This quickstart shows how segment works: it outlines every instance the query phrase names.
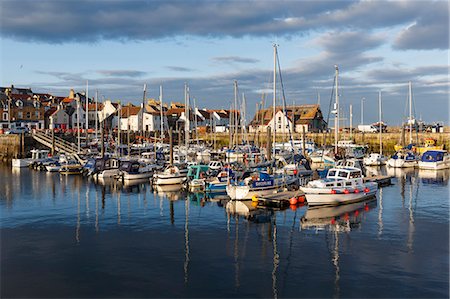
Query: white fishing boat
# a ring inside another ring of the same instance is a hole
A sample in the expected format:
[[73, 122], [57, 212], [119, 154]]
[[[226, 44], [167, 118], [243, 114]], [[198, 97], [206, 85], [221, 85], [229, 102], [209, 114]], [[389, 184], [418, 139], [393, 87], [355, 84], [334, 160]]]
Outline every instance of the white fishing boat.
[[326, 178], [317, 180], [311, 181], [304, 187], [299, 187], [305, 194], [306, 200], [309, 206], [318, 205], [336, 205], [356, 202], [370, 197], [375, 195], [378, 188], [378, 184], [373, 182], [364, 183], [361, 169], [355, 168], [333, 168], [329, 170]]
[[437, 170], [450, 168], [450, 156], [446, 151], [442, 150], [430, 150], [428, 151], [427, 151], [423, 154], [421, 159], [418, 163], [419, 170], [420, 169], [424, 169]]
[[413, 152], [411, 151], [399, 150], [401, 151], [396, 152], [391, 158], [387, 160], [387, 166], [395, 168], [404, 168], [415, 167], [417, 164], [417, 158]]
[[185, 181], [187, 177], [187, 173], [185, 174], [180, 172], [179, 168], [173, 165], [169, 165], [163, 171], [159, 173], [155, 173], [153, 176], [153, 184], [158, 185], [170, 185], [181, 184]]
[[19, 168], [28, 167], [33, 163], [43, 161], [48, 158], [49, 150], [44, 150], [34, 149], [30, 151], [32, 155], [32, 157], [31, 158], [17, 159], [12, 159], [12, 167], [15, 168]]
[[47, 172], [58, 172], [60, 170], [61, 166], [61, 165], [58, 161], [54, 161], [56, 162], [53, 162], [45, 166]]
[[292, 176], [284, 175], [271, 175], [266, 172], [246, 172], [238, 183], [234, 185], [228, 184], [226, 187], [226, 191], [229, 197], [233, 200], [249, 200], [256, 196], [263, 196], [275, 193], [282, 188], [287, 187], [296, 183], [298, 178]]

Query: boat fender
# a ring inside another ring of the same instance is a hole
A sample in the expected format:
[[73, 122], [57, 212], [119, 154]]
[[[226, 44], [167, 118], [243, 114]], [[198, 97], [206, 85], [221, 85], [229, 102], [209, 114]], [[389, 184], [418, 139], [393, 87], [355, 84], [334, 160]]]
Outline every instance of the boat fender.
[[290, 197], [289, 201], [291, 205], [296, 205], [297, 203], [298, 202], [296, 197], [295, 196], [291, 198]]

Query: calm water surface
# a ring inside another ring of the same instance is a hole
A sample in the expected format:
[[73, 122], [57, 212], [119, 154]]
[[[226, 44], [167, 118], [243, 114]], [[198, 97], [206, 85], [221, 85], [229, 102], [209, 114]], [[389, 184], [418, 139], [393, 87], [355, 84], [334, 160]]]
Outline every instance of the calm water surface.
[[429, 172], [414, 170], [388, 172], [395, 176], [392, 186], [382, 188], [373, 201], [334, 208], [310, 209], [304, 206], [285, 210], [254, 208], [251, 204], [229, 203], [223, 198], [206, 199], [202, 194], [188, 195], [180, 191], [154, 190], [145, 182], [132, 186], [108, 183], [97, 183], [82, 177], [67, 177], [24, 169], [17, 172], [3, 165], [0, 169], [1, 263], [1, 297], [262, 297], [266, 298], [301, 297], [449, 297], [449, 171]]

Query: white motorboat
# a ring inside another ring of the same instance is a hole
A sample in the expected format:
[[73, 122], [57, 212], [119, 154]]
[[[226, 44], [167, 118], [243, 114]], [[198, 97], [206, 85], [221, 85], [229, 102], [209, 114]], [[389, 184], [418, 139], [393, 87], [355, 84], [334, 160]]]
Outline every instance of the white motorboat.
[[397, 168], [402, 168], [415, 167], [417, 164], [417, 159], [415, 155], [412, 151], [404, 151], [403, 150], [396, 152], [387, 162], [387, 166]]
[[31, 158], [17, 159], [12, 159], [12, 167], [14, 168], [18, 168], [29, 167], [32, 163], [39, 162], [43, 161], [48, 158], [49, 150], [44, 150], [34, 149], [30, 151], [32, 155], [32, 157]]
[[329, 170], [326, 178], [317, 180], [311, 181], [304, 187], [299, 187], [305, 194], [308, 205], [335, 205], [355, 202], [374, 196], [378, 188], [378, 184], [373, 182], [364, 183], [361, 169], [347, 167], [349, 168], [333, 168]]
[[111, 178], [116, 176], [120, 174], [120, 160], [116, 158], [103, 158], [95, 160], [95, 164], [93, 174], [98, 178]]
[[155, 173], [153, 176], [153, 184], [158, 185], [170, 185], [181, 184], [185, 181], [187, 177], [186, 174], [180, 172], [179, 168], [173, 165], [169, 165], [163, 171], [159, 173]]
[[132, 180], [147, 179], [151, 177], [157, 167], [156, 165], [150, 165], [137, 161], [123, 161], [120, 166], [120, 172], [118, 176], [116, 176], [120, 179], [125, 180]]
[[382, 155], [378, 153], [371, 153], [368, 157], [364, 157], [363, 159], [364, 165], [369, 166], [378, 166], [385, 165], [387, 160], [386, 156]]
[[428, 151], [427, 151], [423, 154], [421, 159], [418, 163], [419, 170], [420, 169], [424, 169], [437, 170], [450, 168], [450, 156], [446, 151], [442, 150], [430, 150]]
[[263, 196], [276, 193], [280, 189], [294, 184], [297, 182], [297, 178], [292, 176], [284, 175], [270, 175], [266, 172], [245, 172], [240, 181], [235, 185], [228, 184], [226, 187], [227, 195], [233, 200], [249, 200], [256, 196]]

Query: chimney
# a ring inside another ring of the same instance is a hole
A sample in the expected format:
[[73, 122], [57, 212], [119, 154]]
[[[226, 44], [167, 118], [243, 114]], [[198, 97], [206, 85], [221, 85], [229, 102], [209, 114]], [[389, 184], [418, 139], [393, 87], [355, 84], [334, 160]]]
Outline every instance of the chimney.
[[74, 98], [74, 90], [72, 89], [70, 89], [69, 98], [72, 99]]

